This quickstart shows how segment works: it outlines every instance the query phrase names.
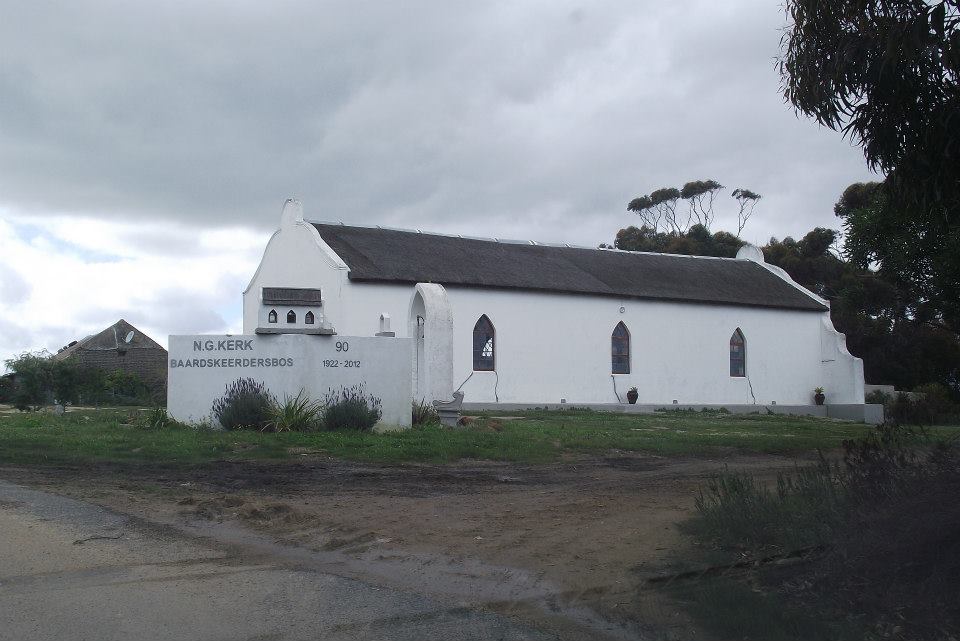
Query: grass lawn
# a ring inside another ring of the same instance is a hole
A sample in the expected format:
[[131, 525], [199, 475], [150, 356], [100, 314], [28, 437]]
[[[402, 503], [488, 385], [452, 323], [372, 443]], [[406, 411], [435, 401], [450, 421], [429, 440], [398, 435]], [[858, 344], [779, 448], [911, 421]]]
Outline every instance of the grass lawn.
[[572, 410], [518, 412], [522, 420], [498, 420], [487, 413], [466, 429], [452, 430], [431, 426], [381, 434], [349, 432], [289, 433], [274, 434], [251, 431], [223, 432], [178, 428], [151, 431], [137, 426], [137, 411], [128, 409], [78, 410], [59, 417], [46, 413], [0, 413], [0, 463], [77, 463], [103, 461], [193, 464], [219, 460], [295, 459], [302, 454], [323, 454], [351, 460], [375, 462], [425, 462], [440, 463], [469, 459], [538, 463], [555, 461], [566, 455], [607, 453], [612, 450], [649, 452], [664, 455], [708, 455], [732, 448], [736, 451], [786, 454], [839, 447], [842, 440], [859, 436], [871, 429], [865, 425], [806, 417], [680, 412], [633, 415]]

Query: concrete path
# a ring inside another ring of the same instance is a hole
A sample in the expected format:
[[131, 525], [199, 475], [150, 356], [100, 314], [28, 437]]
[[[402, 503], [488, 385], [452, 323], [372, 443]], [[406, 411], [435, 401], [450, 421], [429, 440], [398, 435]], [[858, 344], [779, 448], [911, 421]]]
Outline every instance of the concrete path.
[[136, 521], [89, 504], [0, 481], [0, 641], [206, 640], [412, 640], [536, 640], [556, 637], [490, 613], [406, 591], [389, 589], [296, 566], [265, 555], [246, 556], [229, 547]]

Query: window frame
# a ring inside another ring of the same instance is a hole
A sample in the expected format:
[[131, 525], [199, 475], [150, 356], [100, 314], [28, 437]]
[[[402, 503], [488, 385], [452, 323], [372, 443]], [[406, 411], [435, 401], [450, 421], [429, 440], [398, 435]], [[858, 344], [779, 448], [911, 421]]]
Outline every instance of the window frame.
[[[616, 375], [630, 374], [632, 369], [631, 346], [631, 334], [629, 329], [623, 321], [619, 321], [611, 333], [611, 349], [610, 353], [611, 361], [611, 374]], [[618, 371], [618, 359], [625, 359], [621, 366], [622, 371]], [[622, 333], [618, 334], [622, 329]]]
[[[496, 330], [494, 325], [486, 314], [482, 314], [478, 319], [474, 326], [472, 334], [472, 357], [473, 371], [496, 371]], [[489, 342], [491, 352], [489, 357], [483, 356], [483, 351]], [[482, 339], [478, 341], [478, 336]]]
[[[746, 378], [746, 344], [745, 335], [739, 327], [731, 335], [729, 341], [729, 374], [731, 378]], [[735, 351], [738, 346], [739, 350]]]
[[312, 311], [307, 311], [304, 317], [304, 323], [311, 325], [315, 324], [315, 316]]
[[278, 324], [278, 315], [275, 309], [271, 309], [268, 315], [268, 324]]
[[287, 313], [286, 318], [286, 324], [297, 324], [297, 315], [294, 310], [290, 309]]

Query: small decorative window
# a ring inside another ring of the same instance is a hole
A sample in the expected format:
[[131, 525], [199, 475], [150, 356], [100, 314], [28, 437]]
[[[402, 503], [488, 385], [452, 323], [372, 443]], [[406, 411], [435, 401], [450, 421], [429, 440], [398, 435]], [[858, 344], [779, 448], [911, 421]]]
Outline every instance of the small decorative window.
[[278, 316], [276, 310], [271, 310], [268, 315], [268, 322], [271, 323], [277, 323], [278, 321]]
[[495, 332], [493, 324], [486, 315], [482, 315], [475, 325], [473, 332], [473, 369], [476, 371], [495, 371]]
[[627, 328], [623, 322], [619, 322], [613, 331], [611, 337], [611, 370], [613, 374], [630, 374], [630, 334]]
[[289, 311], [288, 311], [286, 319], [288, 324], [291, 324], [296, 323], [297, 319], [296, 313], [292, 310], [291, 310]]
[[741, 330], [738, 327], [734, 332], [729, 341], [730, 359], [730, 377], [745, 377], [745, 339]]
[[315, 323], [315, 317], [312, 311], [308, 311], [305, 315], [304, 319], [304, 323], [306, 324], [310, 324], [311, 325]]

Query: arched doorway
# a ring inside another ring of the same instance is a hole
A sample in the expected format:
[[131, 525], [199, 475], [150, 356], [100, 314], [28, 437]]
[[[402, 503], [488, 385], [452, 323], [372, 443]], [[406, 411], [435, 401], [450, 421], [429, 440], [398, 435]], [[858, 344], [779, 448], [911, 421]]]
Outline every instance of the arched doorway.
[[429, 402], [433, 400], [450, 400], [452, 393], [453, 369], [452, 337], [453, 333], [453, 320], [451, 307], [445, 290], [442, 285], [430, 283], [418, 283], [415, 287], [409, 308], [408, 325], [408, 335], [414, 339], [413, 362], [412, 361], [413, 398]]

